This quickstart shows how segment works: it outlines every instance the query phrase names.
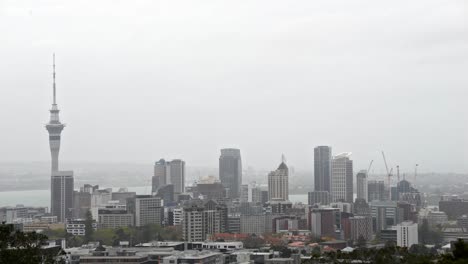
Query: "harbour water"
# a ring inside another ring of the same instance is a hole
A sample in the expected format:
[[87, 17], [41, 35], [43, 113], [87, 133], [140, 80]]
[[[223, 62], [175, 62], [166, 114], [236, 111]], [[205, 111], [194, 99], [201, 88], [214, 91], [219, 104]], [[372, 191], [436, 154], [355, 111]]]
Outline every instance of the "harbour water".
[[[21, 204], [25, 206], [40, 206], [49, 207], [50, 203], [50, 190], [24, 190], [22, 191], [12, 191], [0, 192], [0, 207], [7, 206], [16, 206], [17, 204]], [[294, 203], [302, 203], [307, 204], [307, 194], [290, 194], [290, 201]], [[140, 186], [138, 187], [128, 187], [128, 190], [136, 192], [138, 194], [150, 194], [152, 188], [148, 186]], [[118, 191], [119, 187], [115, 187], [112, 191]]]

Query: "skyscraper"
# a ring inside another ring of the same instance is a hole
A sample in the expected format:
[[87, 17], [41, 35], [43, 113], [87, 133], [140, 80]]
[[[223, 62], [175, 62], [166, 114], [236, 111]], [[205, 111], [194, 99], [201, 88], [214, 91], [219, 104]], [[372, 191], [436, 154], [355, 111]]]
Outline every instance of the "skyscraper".
[[314, 149], [314, 187], [315, 191], [326, 191], [331, 192], [330, 183], [331, 185], [331, 155], [332, 151], [330, 146], [319, 146]]
[[240, 195], [240, 187], [242, 183], [242, 165], [240, 151], [239, 149], [228, 148], [226, 149], [221, 149], [221, 155], [219, 159], [219, 176], [220, 180], [224, 187], [228, 189], [228, 194], [230, 198], [238, 198]]
[[366, 170], [362, 170], [358, 172], [356, 176], [357, 182], [357, 198], [364, 199], [367, 203], [368, 201], [368, 189], [367, 176], [367, 172]]
[[332, 163], [331, 188], [331, 194], [333, 202], [345, 201], [343, 202], [353, 203], [353, 164], [350, 158], [351, 153], [343, 153], [333, 157]]
[[65, 222], [66, 218], [72, 217], [74, 180], [73, 175], [73, 171], [59, 171], [59, 161], [58, 161], [61, 139], [61, 133], [65, 125], [60, 122], [59, 115], [59, 110], [56, 101], [56, 83], [55, 79], [56, 75], [55, 70], [55, 54], [53, 60], [53, 100], [52, 107], [50, 111], [50, 121], [45, 126], [49, 134], [49, 142], [51, 153], [51, 214], [57, 217], [58, 222]]
[[171, 161], [167, 161], [163, 159], [161, 159], [155, 163], [154, 168], [154, 174], [152, 178], [152, 192], [155, 193], [157, 192], [158, 188], [168, 184], [174, 185], [174, 193], [179, 194], [185, 192], [185, 162], [179, 159], [176, 159]]
[[277, 169], [277, 170], [273, 171], [268, 174], [268, 186], [269, 200], [271, 201], [276, 200], [287, 201], [289, 200], [288, 169], [287, 165], [286, 165], [283, 156], [283, 160]]

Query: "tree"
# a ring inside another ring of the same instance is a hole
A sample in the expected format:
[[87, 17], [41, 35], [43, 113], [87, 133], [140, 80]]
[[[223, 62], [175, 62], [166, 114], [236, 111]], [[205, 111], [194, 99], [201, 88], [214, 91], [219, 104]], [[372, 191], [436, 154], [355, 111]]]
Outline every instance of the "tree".
[[93, 224], [94, 220], [93, 220], [91, 211], [89, 209], [86, 214], [85, 225], [85, 237], [84, 239], [85, 243], [90, 243], [88, 242], [93, 241], [94, 237], [93, 235], [94, 233], [94, 229]]
[[362, 248], [366, 246], [366, 239], [362, 236], [364, 235], [360, 235], [358, 238], [357, 242], [357, 246], [358, 248]]
[[37, 263], [52, 264], [65, 262], [63, 260], [58, 258], [59, 252], [57, 249], [49, 250], [51, 249], [43, 249], [42, 246], [48, 238], [45, 235], [34, 232], [29, 233], [25, 233], [21, 231], [15, 230], [13, 225], [0, 224], [0, 264], [13, 263], [22, 264]]

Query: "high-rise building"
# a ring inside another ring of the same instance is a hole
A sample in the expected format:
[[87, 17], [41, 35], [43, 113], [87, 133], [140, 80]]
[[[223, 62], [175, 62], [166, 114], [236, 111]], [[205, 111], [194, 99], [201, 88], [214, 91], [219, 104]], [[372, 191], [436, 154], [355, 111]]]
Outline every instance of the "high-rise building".
[[226, 149], [221, 149], [221, 154], [219, 160], [219, 176], [220, 180], [224, 187], [228, 189], [228, 193], [230, 198], [238, 198], [240, 195], [240, 190], [242, 182], [242, 165], [240, 151], [239, 149], [228, 148]]
[[385, 184], [384, 181], [370, 180], [372, 181], [368, 181], [368, 202], [377, 201], [384, 201], [386, 196], [385, 188]]
[[[183, 237], [185, 241], [190, 242], [204, 241], [209, 238], [213, 235], [217, 233], [221, 233], [222, 229], [222, 221], [223, 215], [222, 211], [217, 209], [217, 204], [213, 201], [208, 201], [205, 206], [196, 203], [188, 204], [183, 208], [183, 221], [182, 225], [183, 233]], [[227, 221], [227, 215], [226, 218]]]
[[163, 209], [161, 198], [148, 195], [136, 195], [136, 196], [127, 200], [127, 208], [128, 212], [134, 215], [135, 226], [139, 227], [144, 226], [148, 224], [156, 224], [161, 225], [164, 217], [164, 207]]
[[362, 170], [358, 172], [356, 176], [357, 181], [356, 184], [357, 194], [357, 198], [364, 199], [367, 203], [368, 201], [368, 189], [367, 176], [367, 172], [366, 170]]
[[167, 161], [163, 159], [161, 159], [155, 163], [154, 168], [154, 174], [152, 178], [152, 193], [156, 193], [159, 187], [170, 184], [174, 185], [174, 193], [177, 194], [183, 193], [185, 189], [185, 162], [179, 159], [176, 159], [171, 161]]
[[343, 202], [353, 203], [353, 164], [350, 158], [351, 153], [343, 153], [333, 157], [332, 162], [331, 190], [331, 194], [333, 202], [345, 201]]
[[175, 159], [170, 162], [170, 184], [174, 184], [174, 193], [178, 194], [183, 193], [184, 193], [185, 189], [185, 162], [179, 159]]
[[269, 201], [289, 201], [289, 185], [288, 168], [284, 161], [284, 157], [283, 160], [277, 169], [273, 171], [268, 174], [268, 185]]
[[331, 162], [332, 158], [331, 154], [332, 152], [331, 147], [327, 146], [319, 146], [314, 149], [314, 187], [315, 191], [326, 191], [331, 192]]
[[64, 223], [66, 219], [73, 216], [74, 180], [73, 175], [73, 171], [59, 171], [59, 155], [61, 139], [61, 133], [65, 126], [65, 125], [60, 122], [59, 111], [56, 100], [56, 83], [55, 79], [56, 75], [55, 70], [55, 54], [53, 60], [53, 100], [52, 107], [50, 111], [50, 120], [45, 126], [49, 134], [49, 142], [51, 154], [51, 213], [53, 216], [57, 216], [57, 220]]

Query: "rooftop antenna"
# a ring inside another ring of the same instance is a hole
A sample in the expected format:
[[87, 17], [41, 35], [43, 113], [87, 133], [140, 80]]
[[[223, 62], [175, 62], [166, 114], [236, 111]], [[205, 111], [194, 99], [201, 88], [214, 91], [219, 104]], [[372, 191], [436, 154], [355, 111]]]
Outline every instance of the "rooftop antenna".
[[56, 79], [55, 62], [55, 53], [53, 53], [53, 105], [56, 105]]

